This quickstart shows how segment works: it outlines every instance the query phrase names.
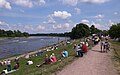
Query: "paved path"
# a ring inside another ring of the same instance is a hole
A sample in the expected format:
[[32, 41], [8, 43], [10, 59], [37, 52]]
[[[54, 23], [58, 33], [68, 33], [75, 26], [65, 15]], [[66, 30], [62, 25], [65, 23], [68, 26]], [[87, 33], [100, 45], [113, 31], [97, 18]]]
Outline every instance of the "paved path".
[[61, 71], [56, 74], [59, 75], [117, 75], [115, 70], [112, 64], [110, 57], [110, 52], [108, 53], [100, 53], [100, 46], [99, 44], [97, 45], [90, 50], [87, 54], [88, 55], [84, 55], [84, 57], [80, 58], [79, 59], [75, 61], [71, 64], [67, 66]]

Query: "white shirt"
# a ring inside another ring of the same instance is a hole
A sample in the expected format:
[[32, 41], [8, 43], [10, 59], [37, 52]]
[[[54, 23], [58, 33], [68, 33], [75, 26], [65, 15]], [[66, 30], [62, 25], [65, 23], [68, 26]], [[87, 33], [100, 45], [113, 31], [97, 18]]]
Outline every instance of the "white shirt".
[[33, 61], [27, 61], [28, 65], [34, 64], [33, 63]]

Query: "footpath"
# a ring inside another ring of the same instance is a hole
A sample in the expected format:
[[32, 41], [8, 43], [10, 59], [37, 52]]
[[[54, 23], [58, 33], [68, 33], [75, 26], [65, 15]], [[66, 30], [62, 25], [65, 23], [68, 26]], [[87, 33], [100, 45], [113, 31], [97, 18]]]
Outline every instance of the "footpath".
[[66, 66], [63, 70], [57, 73], [57, 75], [117, 75], [117, 72], [115, 70], [111, 60], [111, 52], [105, 53], [101, 53], [100, 50], [100, 44], [99, 44], [95, 46], [90, 50], [89, 51], [89, 52], [81, 58], [80, 58], [76, 60], [72, 63], [71, 64]]

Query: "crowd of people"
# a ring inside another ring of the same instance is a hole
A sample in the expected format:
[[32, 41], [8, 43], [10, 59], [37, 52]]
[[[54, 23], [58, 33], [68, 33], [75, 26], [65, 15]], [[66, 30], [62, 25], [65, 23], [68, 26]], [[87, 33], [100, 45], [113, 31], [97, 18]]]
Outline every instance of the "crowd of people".
[[[110, 45], [107, 38], [104, 38], [102, 35], [101, 37], [97, 36], [93, 36], [90, 40], [90, 38], [85, 38], [83, 42], [80, 42], [76, 44], [74, 44], [74, 47], [73, 47], [75, 51], [76, 56], [81, 57], [82, 57], [87, 54], [88, 50], [88, 48], [86, 47], [90, 46], [90, 43], [89, 43], [92, 39], [93, 44], [95, 44], [95, 45], [99, 43], [100, 41], [101, 48], [101, 52], [107, 52], [109, 49]], [[70, 57], [69, 56], [69, 52], [65, 49], [60, 53], [61, 55], [62, 56], [58, 59], [56, 58], [55, 53], [53, 53], [49, 56], [48, 54], [45, 55], [44, 62], [40, 64], [36, 65], [36, 67], [42, 67], [40, 66], [56, 63], [58, 61], [62, 61], [62, 59]], [[17, 70], [20, 66], [19, 62], [19, 58], [17, 56], [15, 59], [15, 64], [13, 68], [11, 66], [11, 62], [8, 58], [8, 60], [0, 61], [0, 66], [7, 65], [7, 69], [6, 67], [1, 73], [2, 74], [7, 74], [9, 72]], [[44, 51], [46, 52], [47, 51], [50, 51], [58, 49], [58, 44], [57, 46], [49, 47], [49, 50]], [[31, 65], [35, 63], [33, 61], [29, 59], [26, 63], [27, 65]], [[38, 54], [37, 52], [37, 55], [35, 53], [35, 56], [37, 56], [40, 54], [41, 54], [41, 53]], [[42, 54], [43, 52], [44, 53], [43, 51]]]
[[4, 68], [4, 70], [0, 73], [3, 75], [5, 75], [12, 72], [16, 71], [19, 67], [20, 66], [18, 61], [19, 59], [17, 56], [14, 61], [15, 61], [15, 64], [13, 68], [11, 66], [11, 62], [8, 58], [8, 60], [0, 61], [1, 66], [2, 66], [6, 65], [7, 67], [8, 68]]
[[87, 41], [83, 42], [78, 43], [80, 44], [75, 44], [74, 47], [76, 54], [78, 57], [83, 57], [83, 54], [86, 54], [88, 52], [88, 48], [87, 48], [89, 45]]
[[100, 36], [96, 35], [93, 35], [92, 38], [92, 40], [95, 45], [99, 43], [100, 41], [101, 53], [107, 52], [106, 53], [111, 50], [109, 49], [110, 47], [110, 43], [108, 42], [109, 36], [105, 36], [101, 35]]

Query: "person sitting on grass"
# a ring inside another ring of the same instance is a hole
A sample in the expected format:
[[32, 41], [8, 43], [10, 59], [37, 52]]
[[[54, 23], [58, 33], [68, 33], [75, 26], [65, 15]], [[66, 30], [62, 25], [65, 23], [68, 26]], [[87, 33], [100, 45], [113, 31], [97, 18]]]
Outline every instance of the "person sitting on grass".
[[47, 54], [46, 53], [45, 59], [43, 63], [36, 66], [36, 67], [40, 67], [46, 64], [46, 65], [51, 63], [51, 61]]
[[50, 57], [51, 62], [53, 63], [57, 62], [57, 60], [54, 53], [52, 53], [52, 55]]
[[82, 44], [82, 43], [81, 41], [79, 45], [77, 45], [76, 50], [78, 58], [79, 57], [83, 57]]
[[68, 51], [65, 50], [61, 52], [62, 57], [67, 58], [68, 56]]
[[1, 75], [6, 75], [8, 73], [7, 68], [3, 68], [5, 69], [1, 72]]
[[14, 67], [14, 69], [18, 69], [20, 65], [19, 64], [18, 62], [17, 62]]
[[1, 75], [6, 75], [8, 73], [7, 68], [3, 68], [5, 69], [1, 72]]
[[29, 65], [33, 64], [33, 61], [29, 60], [27, 61], [27, 65]]

